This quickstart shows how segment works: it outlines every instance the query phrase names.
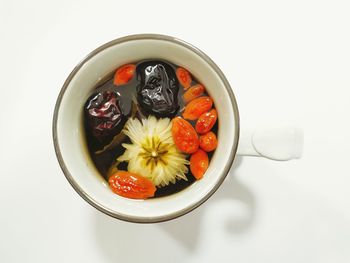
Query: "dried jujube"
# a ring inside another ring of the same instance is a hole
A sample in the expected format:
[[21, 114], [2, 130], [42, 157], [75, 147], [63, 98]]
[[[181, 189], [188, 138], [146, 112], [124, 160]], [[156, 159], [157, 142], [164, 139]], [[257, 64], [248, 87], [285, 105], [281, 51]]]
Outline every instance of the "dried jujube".
[[113, 136], [116, 132], [122, 128], [120, 124], [122, 124], [124, 116], [121, 108], [119, 102], [119, 94], [113, 91], [105, 91], [101, 92], [98, 92], [92, 95], [87, 101], [85, 108], [85, 114], [87, 118], [87, 122], [92, 135], [98, 139], [102, 139], [107, 136]]
[[146, 113], [154, 115], [158, 117], [171, 117], [175, 115], [179, 108], [178, 101], [178, 96], [179, 86], [174, 69], [168, 63], [157, 61], [147, 61], [138, 65], [136, 70], [137, 74], [137, 79], [139, 82], [137, 86], [137, 99], [141, 107]]

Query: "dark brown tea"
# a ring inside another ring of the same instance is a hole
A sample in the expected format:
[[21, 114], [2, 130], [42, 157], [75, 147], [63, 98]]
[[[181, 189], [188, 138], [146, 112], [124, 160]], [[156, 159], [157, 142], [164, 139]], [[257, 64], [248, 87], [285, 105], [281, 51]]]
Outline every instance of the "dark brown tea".
[[161, 60], [144, 60], [122, 66], [101, 81], [92, 92], [84, 107], [84, 121], [87, 144], [92, 159], [101, 175], [107, 180], [112, 191], [123, 197], [138, 199], [166, 196], [180, 191], [203, 177], [217, 145], [217, 140], [216, 136], [218, 128], [217, 115], [213, 102], [203, 86], [185, 69], [167, 61]]

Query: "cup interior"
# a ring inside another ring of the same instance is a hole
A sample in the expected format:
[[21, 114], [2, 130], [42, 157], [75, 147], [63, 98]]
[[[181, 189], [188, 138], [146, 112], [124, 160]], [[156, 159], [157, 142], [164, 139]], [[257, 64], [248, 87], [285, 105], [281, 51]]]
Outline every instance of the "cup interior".
[[[75, 68], [66, 81], [57, 100], [53, 125], [54, 141], [57, 156], [64, 173], [67, 178], [76, 191], [87, 201], [95, 207], [107, 214], [120, 219], [135, 222], [157, 222], [171, 219], [187, 213], [205, 201], [219, 186], [226, 176], [235, 156], [238, 142], [239, 123], [237, 106], [231, 89], [223, 74], [218, 68], [204, 53], [184, 42], [170, 37], [155, 35], [137, 35], [115, 40], [104, 45], [94, 51], [89, 55]], [[98, 82], [121, 65], [145, 59], [163, 59], [186, 68], [205, 86], [208, 93], [213, 99], [218, 113], [219, 126], [218, 131], [218, 146], [212, 158], [208, 169], [203, 178], [180, 192], [169, 196], [144, 200], [134, 200], [121, 197], [113, 193], [109, 188], [107, 183], [99, 173], [90, 157], [85, 139], [83, 124], [83, 107], [91, 92]]]

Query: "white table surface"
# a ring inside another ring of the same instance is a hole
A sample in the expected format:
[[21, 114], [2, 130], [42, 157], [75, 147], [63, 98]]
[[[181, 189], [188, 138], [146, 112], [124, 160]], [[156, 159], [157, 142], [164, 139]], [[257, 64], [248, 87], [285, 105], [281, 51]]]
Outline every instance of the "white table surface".
[[[349, 1], [317, 1], [307, 0], [285, 1], [211, 1], [153, 1], [22, 1], [0, 1], [0, 65], [1, 69], [0, 132], [0, 205], [0, 262], [255, 262], [319, 262], [350, 263], [350, 76], [350, 15]], [[170, 222], [150, 225], [141, 225], [122, 222], [102, 214], [83, 201], [68, 183], [60, 169], [54, 153], [51, 135], [51, 122], [55, 100], [66, 77], [77, 63], [90, 51], [109, 40], [129, 34], [147, 32], [161, 33], [176, 36], [193, 44], [208, 54], [221, 68], [232, 85], [239, 104], [242, 127], [251, 127], [267, 123], [290, 123], [302, 127], [306, 135], [303, 159], [287, 162], [277, 162], [256, 158], [238, 159], [228, 179], [211, 199], [192, 213]]]

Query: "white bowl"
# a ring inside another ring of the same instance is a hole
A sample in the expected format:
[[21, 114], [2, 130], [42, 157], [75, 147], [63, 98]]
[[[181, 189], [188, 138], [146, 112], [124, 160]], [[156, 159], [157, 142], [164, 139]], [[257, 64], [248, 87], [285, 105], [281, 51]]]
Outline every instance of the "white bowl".
[[[63, 86], [56, 103], [53, 121], [53, 137], [56, 154], [60, 165], [66, 177], [75, 190], [89, 203], [99, 210], [113, 217], [127, 221], [148, 223], [169, 220], [182, 215], [196, 208], [211, 196], [224, 180], [233, 162], [237, 149], [239, 133], [239, 115], [235, 98], [228, 82], [222, 72], [208, 56], [188, 43], [169, 36], [149, 34], [145, 35], [133, 35], [114, 40], [98, 48], [92, 52], [82, 61], [76, 67], [68, 77]], [[83, 107], [91, 91], [100, 80], [123, 64], [143, 59], [164, 59], [186, 68], [205, 86], [207, 91], [214, 101], [218, 114], [219, 127], [218, 132], [218, 146], [212, 158], [208, 169], [203, 178], [178, 193], [164, 197], [144, 200], [134, 200], [121, 197], [113, 193], [97, 170], [89, 155], [85, 139], [83, 124]]]

